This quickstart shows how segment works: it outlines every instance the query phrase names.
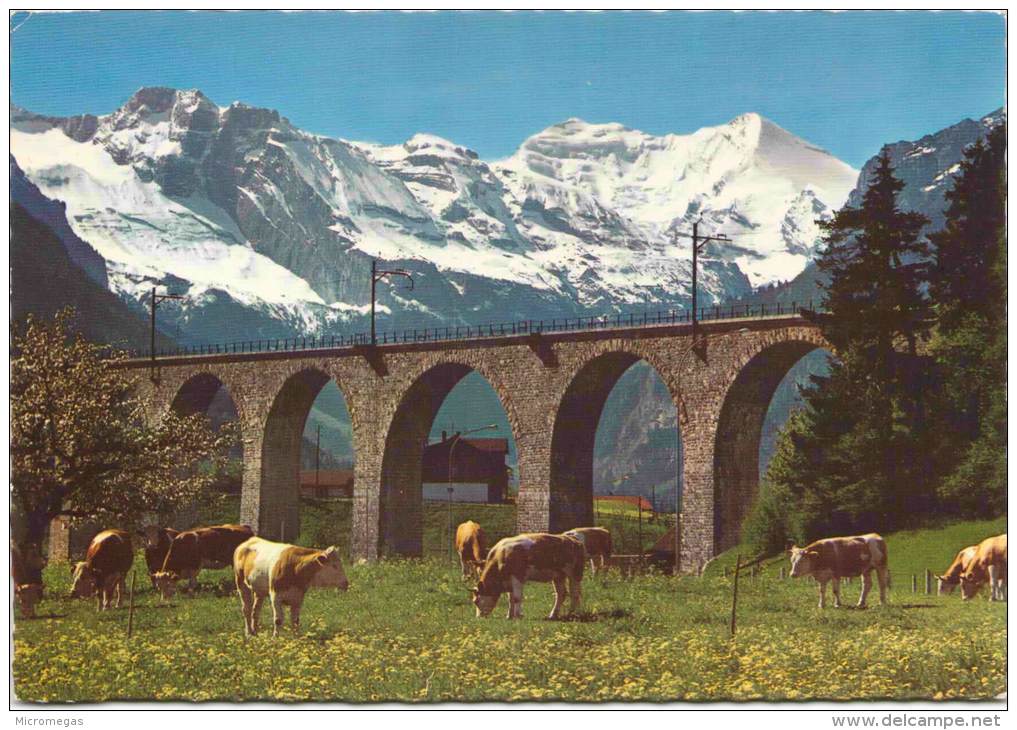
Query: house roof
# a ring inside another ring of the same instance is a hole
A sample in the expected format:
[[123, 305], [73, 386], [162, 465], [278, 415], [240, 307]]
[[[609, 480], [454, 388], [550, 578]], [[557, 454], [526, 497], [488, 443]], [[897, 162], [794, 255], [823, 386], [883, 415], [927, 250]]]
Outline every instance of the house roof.
[[618, 502], [631, 505], [638, 510], [641, 503], [643, 511], [653, 511], [653, 506], [651, 502], [644, 497], [633, 495], [598, 495], [594, 497], [595, 501]]

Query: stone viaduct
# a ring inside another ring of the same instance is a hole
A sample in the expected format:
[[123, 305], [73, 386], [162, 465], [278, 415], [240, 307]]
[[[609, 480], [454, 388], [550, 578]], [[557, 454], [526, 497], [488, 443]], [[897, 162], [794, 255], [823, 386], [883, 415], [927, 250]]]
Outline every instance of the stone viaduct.
[[491, 384], [507, 414], [518, 451], [518, 530], [557, 532], [593, 521], [592, 484], [594, 436], [604, 402], [623, 371], [641, 359], [653, 367], [667, 386], [676, 405], [684, 454], [680, 560], [683, 570], [692, 570], [737, 541], [741, 521], [758, 487], [758, 448], [764, 416], [776, 387], [793, 364], [814, 348], [829, 348], [815, 325], [797, 315], [759, 319], [734, 319], [701, 323], [694, 343], [690, 324], [668, 324], [311, 350], [176, 356], [130, 361], [126, 367], [139, 368], [139, 387], [153, 418], [171, 408], [183, 413], [204, 411], [219, 388], [224, 386], [236, 405], [243, 444], [241, 519], [267, 538], [295, 538], [299, 527], [298, 483], [302, 432], [309, 410], [321, 388], [332, 379], [344, 396], [352, 421], [355, 468], [353, 520], [353, 556], [373, 559], [390, 554], [420, 555], [422, 547], [421, 461], [432, 423], [445, 397], [464, 376], [475, 370]]

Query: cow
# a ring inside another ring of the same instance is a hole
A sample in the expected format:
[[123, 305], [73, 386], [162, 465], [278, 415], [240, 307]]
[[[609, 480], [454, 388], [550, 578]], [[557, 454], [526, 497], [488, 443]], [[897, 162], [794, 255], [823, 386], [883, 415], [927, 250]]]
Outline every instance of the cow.
[[990, 601], [1006, 600], [1007, 560], [1007, 535], [1004, 534], [988, 538], [979, 543], [975, 555], [960, 577], [962, 599], [967, 600], [972, 599], [987, 581], [990, 585]]
[[92, 540], [87, 550], [85, 560], [72, 566], [72, 585], [70, 594], [72, 598], [97, 596], [97, 609], [102, 611], [112, 607], [114, 589], [116, 593], [115, 607], [121, 607], [123, 593], [126, 591], [125, 578], [133, 563], [134, 555], [130, 533], [116, 529], [109, 529], [98, 533]]
[[598, 571], [596, 561], [599, 557], [599, 569], [604, 570], [607, 559], [611, 558], [612, 550], [612, 538], [609, 530], [601, 527], [583, 527], [565, 531], [563, 535], [579, 540], [583, 545], [591, 567], [591, 573], [595, 575]]
[[471, 573], [479, 574], [485, 562], [488, 550], [487, 537], [479, 524], [471, 520], [460, 524], [457, 528], [455, 538], [455, 547], [460, 559], [463, 579], [468, 579]]
[[790, 577], [813, 576], [819, 584], [819, 608], [825, 608], [826, 583], [833, 580], [834, 607], [840, 607], [840, 578], [862, 576], [862, 587], [858, 608], [864, 608], [872, 583], [871, 572], [876, 571], [880, 593], [880, 604], [885, 604], [889, 577], [887, 565], [888, 554], [884, 539], [874, 532], [865, 535], [829, 538], [815, 541], [803, 548], [792, 545], [788, 550], [791, 564]]
[[144, 541], [144, 555], [149, 576], [153, 589], [158, 590], [155, 574], [161, 571], [172, 540], [180, 533], [172, 528], [150, 525], [136, 532]]
[[552, 582], [555, 590], [555, 601], [549, 619], [557, 619], [565, 597], [567, 580], [573, 613], [578, 610], [581, 598], [581, 584], [585, 560], [585, 553], [582, 543], [572, 537], [541, 533], [526, 533], [500, 540], [489, 552], [477, 586], [472, 591], [477, 618], [490, 616], [503, 592], [511, 594], [507, 619], [522, 618], [523, 587], [526, 581]]
[[15, 590], [15, 598], [21, 615], [26, 618], [33, 618], [35, 614], [35, 607], [43, 596], [42, 569], [45, 563], [37, 547], [30, 545], [22, 548], [12, 538], [10, 542], [11, 560], [11, 575]]
[[273, 636], [277, 635], [284, 621], [284, 606], [289, 605], [292, 629], [298, 633], [301, 606], [306, 591], [312, 587], [334, 587], [345, 592], [349, 586], [338, 550], [335, 546], [320, 550], [273, 542], [253, 536], [236, 548], [233, 560], [236, 587], [239, 593], [246, 634], [252, 636], [257, 633], [262, 604], [266, 596], [271, 600], [274, 621]]
[[958, 552], [948, 569], [943, 575], [937, 576], [938, 585], [937, 590], [938, 595], [947, 595], [953, 592], [954, 588], [960, 583], [961, 576], [967, 569], [971, 561], [975, 556], [978, 546], [973, 545], [964, 548]]
[[248, 525], [238, 525], [228, 524], [194, 529], [178, 533], [171, 542], [161, 569], [154, 577], [158, 589], [163, 599], [167, 600], [175, 594], [177, 581], [188, 580], [191, 591], [197, 587], [197, 575], [202, 568], [220, 568], [232, 565], [234, 552], [240, 544], [254, 536], [253, 530]]

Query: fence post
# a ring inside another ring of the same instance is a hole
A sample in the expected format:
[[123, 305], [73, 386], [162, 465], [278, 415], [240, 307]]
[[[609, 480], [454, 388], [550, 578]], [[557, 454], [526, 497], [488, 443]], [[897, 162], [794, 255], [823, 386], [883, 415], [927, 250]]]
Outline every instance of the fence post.
[[132, 570], [130, 587], [129, 590], [129, 608], [127, 634], [128, 639], [132, 638], [133, 630], [134, 603], [135, 587], [136, 573]]
[[911, 577], [911, 581], [912, 593], [917, 593], [917, 576], [913, 573]]
[[931, 587], [932, 585], [932, 571], [926, 567], [925, 574], [925, 594], [930, 595], [932, 591]]
[[785, 569], [782, 565], [779, 569], [779, 580], [781, 581], [785, 580]]
[[737, 601], [738, 593], [738, 583], [740, 568], [740, 553], [736, 557], [736, 563], [734, 572], [731, 615], [730, 630], [732, 638], [736, 632]]

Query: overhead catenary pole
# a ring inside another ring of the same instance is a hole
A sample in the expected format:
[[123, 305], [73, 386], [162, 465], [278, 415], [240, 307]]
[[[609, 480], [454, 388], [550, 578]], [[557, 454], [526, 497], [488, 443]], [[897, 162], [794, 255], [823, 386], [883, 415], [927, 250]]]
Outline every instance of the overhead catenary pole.
[[151, 370], [151, 376], [153, 380], [155, 379], [156, 357], [156, 310], [159, 302], [167, 300], [182, 300], [187, 298], [181, 295], [168, 294], [160, 295], [157, 292], [157, 286], [152, 287], [150, 306], [150, 348]]
[[379, 281], [390, 276], [401, 276], [407, 278], [409, 282], [408, 290], [413, 290], [414, 286], [414, 281], [412, 275], [407, 271], [403, 269], [383, 270], [378, 270], [376, 260], [372, 258], [371, 265], [371, 295], [370, 318], [370, 344], [374, 347], [377, 343], [375, 318], [376, 314], [376, 286]]
[[320, 496], [318, 491], [320, 487], [320, 449], [321, 427], [319, 423], [317, 426], [316, 448], [315, 457], [315, 497]]
[[681, 233], [676, 230], [674, 232], [675, 237], [680, 235], [692, 238], [692, 269], [691, 276], [692, 280], [691, 293], [692, 304], [691, 309], [691, 318], [692, 333], [694, 343], [698, 332], [698, 255], [703, 247], [710, 242], [731, 242], [730, 238], [722, 233], [712, 236], [699, 236], [698, 231], [699, 220], [692, 223], [692, 234]]
[[488, 424], [488, 425], [455, 434], [450, 440], [447, 475], [448, 479], [447, 493], [448, 497], [447, 535], [449, 559], [454, 561], [452, 526], [452, 498], [454, 490], [453, 485], [453, 453], [461, 438], [466, 435], [486, 430], [495, 430], [498, 428], [497, 424]]

